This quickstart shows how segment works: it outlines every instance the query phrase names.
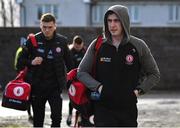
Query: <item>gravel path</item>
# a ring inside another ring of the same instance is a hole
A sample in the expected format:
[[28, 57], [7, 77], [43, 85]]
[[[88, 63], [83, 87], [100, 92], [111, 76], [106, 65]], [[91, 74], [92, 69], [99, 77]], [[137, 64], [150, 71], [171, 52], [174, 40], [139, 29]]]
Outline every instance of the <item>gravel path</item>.
[[[138, 119], [139, 127], [149, 127], [154, 128], [159, 127], [163, 127], [169, 128], [178, 127], [180, 128], [180, 92], [152, 92], [154, 93], [144, 95], [139, 98], [138, 103], [139, 115]], [[0, 106], [0, 127], [32, 127], [32, 123], [28, 122], [27, 112], [14, 110], [10, 109], [4, 108]], [[68, 102], [67, 97], [68, 96], [64, 95], [63, 110], [63, 118], [61, 126], [63, 127], [67, 127], [65, 120], [67, 118], [68, 106]], [[49, 114], [50, 116], [49, 107], [47, 103], [46, 112], [45, 123], [44, 127], [50, 127], [50, 121]], [[0, 103], [1, 105], [1, 100]]]

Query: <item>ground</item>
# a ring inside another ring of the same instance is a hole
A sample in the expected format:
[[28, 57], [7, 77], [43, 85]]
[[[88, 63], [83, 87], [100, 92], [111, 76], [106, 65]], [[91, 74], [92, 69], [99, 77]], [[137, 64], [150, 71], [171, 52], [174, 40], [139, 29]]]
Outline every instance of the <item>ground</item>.
[[[155, 91], [147, 94], [138, 98], [138, 114], [139, 112], [138, 121], [139, 127], [152, 127], [150, 128], [163, 127], [170, 128], [174, 127], [178, 127], [180, 128], [180, 119], [179, 121], [180, 113], [180, 92]], [[32, 127], [32, 123], [28, 122], [27, 112], [25, 111], [19, 111], [1, 107], [0, 105], [0, 127]], [[67, 117], [68, 107], [68, 102], [67, 95], [64, 94], [63, 97], [64, 97], [63, 106], [63, 117], [61, 126], [64, 127], [68, 127], [65, 122]], [[48, 104], [47, 103], [46, 112], [45, 123], [44, 127], [50, 127], [50, 112]], [[0, 103], [1, 105], [1, 101], [0, 99]]]

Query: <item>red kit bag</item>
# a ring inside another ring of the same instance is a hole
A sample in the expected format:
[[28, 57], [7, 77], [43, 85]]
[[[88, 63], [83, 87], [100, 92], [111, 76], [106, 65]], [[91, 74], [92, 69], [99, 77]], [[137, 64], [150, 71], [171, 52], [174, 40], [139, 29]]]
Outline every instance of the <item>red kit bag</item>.
[[25, 69], [21, 71], [15, 79], [11, 81], [7, 84], [3, 94], [2, 105], [3, 107], [19, 110], [27, 110], [28, 107], [30, 103], [29, 101], [31, 89], [31, 85], [28, 83], [24, 82], [24, 78], [26, 74], [27, 70], [27, 68], [25, 68]]
[[[29, 100], [31, 91], [31, 85], [28, 83], [24, 81], [24, 79], [27, 73], [28, 68], [26, 66], [22, 71], [21, 70], [15, 79], [11, 81], [7, 84], [3, 94], [2, 105], [4, 107], [10, 108], [18, 110], [27, 110], [30, 104]], [[32, 32], [31, 34], [28, 35], [28, 39], [30, 39], [33, 46], [33, 47], [37, 48], [38, 46], [35, 36]]]
[[70, 71], [67, 75], [67, 80], [70, 81], [71, 81], [71, 83], [68, 89], [68, 95], [71, 103], [74, 108], [79, 111], [82, 115], [83, 116], [86, 118], [87, 118], [93, 114], [93, 108], [92, 103], [89, 96], [90, 96], [90, 91], [83, 83], [78, 80], [77, 80], [76, 76], [77, 74], [77, 69], [74, 69]]
[[[88, 119], [92, 114], [93, 116], [93, 102], [90, 98], [90, 93], [91, 93], [90, 89], [87, 88], [82, 82], [77, 79], [77, 68], [73, 69], [71, 71], [67, 73], [67, 77], [68, 95], [71, 103], [74, 108], [79, 112], [80, 112], [83, 117]], [[97, 39], [95, 47], [95, 53], [93, 65], [93, 68], [92, 73], [94, 77], [95, 71], [95, 65], [97, 53], [102, 44], [102, 36], [99, 36]]]

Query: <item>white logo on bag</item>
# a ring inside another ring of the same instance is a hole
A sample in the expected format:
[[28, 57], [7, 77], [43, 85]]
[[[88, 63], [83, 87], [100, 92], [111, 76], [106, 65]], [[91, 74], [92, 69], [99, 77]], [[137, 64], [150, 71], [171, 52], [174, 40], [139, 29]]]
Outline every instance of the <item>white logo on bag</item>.
[[72, 96], [75, 96], [76, 92], [76, 90], [73, 84], [71, 84], [68, 91], [70, 92], [68, 93]]
[[14, 95], [17, 96], [22, 96], [24, 93], [24, 89], [21, 87], [15, 87], [13, 90]]

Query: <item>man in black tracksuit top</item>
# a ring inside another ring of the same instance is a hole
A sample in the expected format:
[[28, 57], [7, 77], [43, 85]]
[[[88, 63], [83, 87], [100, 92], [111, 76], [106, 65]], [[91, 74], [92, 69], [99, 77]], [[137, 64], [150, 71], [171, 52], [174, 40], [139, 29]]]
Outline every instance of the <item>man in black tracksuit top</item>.
[[32, 43], [27, 39], [26, 45], [22, 52], [22, 57], [18, 61], [19, 64], [28, 66], [28, 71], [27, 78], [30, 82], [32, 86], [31, 99], [33, 110], [34, 121], [33, 124], [34, 127], [43, 127], [43, 125], [45, 114], [45, 105], [48, 100], [50, 107], [51, 111], [52, 127], [60, 127], [62, 116], [62, 99], [61, 94], [64, 87], [66, 83], [66, 70], [65, 65], [69, 71], [73, 67], [73, 63], [72, 59], [70, 52], [68, 48], [67, 41], [66, 37], [56, 33], [56, 25], [55, 18], [52, 14], [48, 13], [43, 15], [42, 15], [40, 23], [41, 32], [37, 33], [35, 36], [38, 46], [37, 48], [33, 47]]
[[94, 47], [96, 41], [93, 41], [88, 48], [86, 53], [78, 68], [78, 79], [84, 83], [87, 87], [94, 91], [100, 92], [100, 97], [95, 103], [94, 110], [94, 120], [95, 126], [99, 126], [103, 127], [108, 126], [125, 127], [137, 127], [137, 97], [142, 94], [146, 93], [148, 91], [159, 82], [160, 78], [160, 73], [156, 63], [148, 47], [143, 40], [140, 39], [131, 35], [130, 34], [130, 23], [129, 19], [128, 10], [125, 6], [118, 5], [114, 5], [107, 10], [104, 17], [104, 37], [103, 42], [98, 52], [96, 60], [96, 73], [95, 80], [89, 73], [92, 71], [93, 59], [95, 51]]

